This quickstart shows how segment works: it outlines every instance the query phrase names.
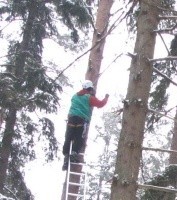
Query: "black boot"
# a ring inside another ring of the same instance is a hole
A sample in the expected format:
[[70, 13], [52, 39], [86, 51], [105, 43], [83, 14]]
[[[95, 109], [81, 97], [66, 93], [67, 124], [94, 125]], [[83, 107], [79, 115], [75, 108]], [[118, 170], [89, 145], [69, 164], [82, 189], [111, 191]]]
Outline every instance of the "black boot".
[[70, 161], [76, 163], [80, 162], [79, 161], [79, 157], [78, 153], [77, 153], [74, 151], [72, 151], [70, 157]]
[[68, 168], [69, 155], [67, 153], [64, 157], [64, 160], [62, 168], [63, 171], [67, 170]]

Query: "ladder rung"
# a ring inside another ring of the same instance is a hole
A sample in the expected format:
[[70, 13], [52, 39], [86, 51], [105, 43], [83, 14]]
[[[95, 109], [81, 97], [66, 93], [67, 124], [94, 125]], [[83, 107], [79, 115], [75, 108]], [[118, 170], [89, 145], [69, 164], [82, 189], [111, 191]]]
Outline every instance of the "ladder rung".
[[84, 184], [77, 183], [71, 182], [68, 183], [71, 185], [80, 186], [84, 186]]
[[86, 154], [82, 153], [80, 153], [78, 154], [84, 156]]
[[72, 193], [68, 193], [68, 195], [73, 196], [80, 197], [84, 197], [84, 195]]
[[81, 176], [81, 175], [85, 175], [87, 174], [83, 173], [71, 172], [73, 171], [69, 172], [71, 174]]
[[77, 165], [86, 165], [86, 163], [82, 163], [70, 162], [70, 164]]

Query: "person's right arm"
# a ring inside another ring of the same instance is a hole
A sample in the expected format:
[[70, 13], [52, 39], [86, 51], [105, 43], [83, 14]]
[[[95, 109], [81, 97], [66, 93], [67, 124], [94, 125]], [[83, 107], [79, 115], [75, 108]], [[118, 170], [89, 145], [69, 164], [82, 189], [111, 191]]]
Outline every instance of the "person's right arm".
[[109, 96], [110, 95], [106, 94], [104, 99], [102, 100], [100, 100], [94, 96], [91, 96], [90, 99], [90, 105], [93, 107], [101, 108], [102, 106], [103, 108], [104, 104], [105, 106], [108, 100]]

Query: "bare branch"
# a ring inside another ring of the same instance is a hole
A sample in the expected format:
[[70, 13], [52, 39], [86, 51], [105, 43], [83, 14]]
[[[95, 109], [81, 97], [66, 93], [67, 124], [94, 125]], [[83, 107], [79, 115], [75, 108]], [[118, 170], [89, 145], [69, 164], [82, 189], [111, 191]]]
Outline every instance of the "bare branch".
[[142, 150], [151, 151], [155, 151], [169, 153], [177, 153], [177, 151], [175, 150], [170, 150], [157, 148], [143, 147], [142, 146]]
[[15, 65], [9, 64], [1, 64], [0, 67], [15, 67]]
[[125, 54], [133, 59], [136, 58], [137, 54], [135, 54], [128, 52], [129, 53]]
[[166, 79], [171, 83], [176, 86], [177, 86], [177, 83], [172, 80], [167, 76], [159, 71], [159, 70], [154, 67], [153, 70], [161, 76]]
[[167, 50], [168, 54], [169, 56], [170, 54], [170, 52], [165, 42], [163, 37], [162, 37], [161, 33], [158, 33], [164, 45], [166, 50]]
[[154, 62], [168, 60], [172, 61], [173, 60], [177, 60], [177, 56], [169, 56], [167, 57], [160, 58], [152, 59], [147, 59], [151, 62]]
[[117, 55], [113, 61], [100, 73], [99, 73], [98, 77], [100, 77], [114, 62], [116, 62], [117, 59], [122, 56], [122, 52], [121, 54]]
[[148, 111], [151, 112], [152, 112], [159, 115], [163, 117], [165, 117], [174, 121], [175, 121], [175, 118], [174, 118], [170, 116], [166, 115], [166, 113], [162, 114], [164, 113], [159, 112], [149, 108]]
[[161, 20], [166, 19], [177, 19], [177, 15], [172, 15], [174, 16], [159, 16], [160, 21]]
[[138, 187], [141, 189], [149, 189], [156, 190], [160, 191], [173, 193], [177, 193], [177, 190], [175, 189], [164, 187], [162, 187], [150, 185], [144, 184], [146, 185], [140, 184], [138, 184]]

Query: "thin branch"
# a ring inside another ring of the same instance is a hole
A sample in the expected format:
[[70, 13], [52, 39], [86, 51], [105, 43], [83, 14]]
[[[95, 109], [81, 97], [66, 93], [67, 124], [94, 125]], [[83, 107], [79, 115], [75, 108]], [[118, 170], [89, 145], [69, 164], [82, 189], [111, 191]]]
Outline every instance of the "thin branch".
[[168, 28], [161, 30], [154, 30], [154, 32], [164, 34], [174, 35], [174, 32], [173, 32], [176, 28], [177, 26], [172, 27], [174, 28]]
[[[168, 53], [168, 55], [172, 55], [171, 54], [165, 42], [163, 37], [162, 37], [161, 33], [158, 33], [166, 49]], [[175, 69], [175, 66], [174, 62], [170, 61], [170, 62], [174, 69]]]
[[6, 186], [4, 187], [11, 195], [12, 193], [13, 198], [15, 198], [15, 200], [19, 200], [16, 195], [15, 195], [13, 191], [12, 191], [8, 188]]
[[164, 114], [149, 108], [148, 111], [152, 112], [159, 115], [163, 117], [165, 117], [174, 121], [175, 121], [175, 118], [174, 118], [170, 116], [166, 115], [166, 113]]
[[144, 184], [146, 185], [140, 184], [138, 184], [138, 187], [141, 189], [149, 189], [156, 190], [160, 191], [173, 193], [177, 193], [177, 190], [175, 189], [164, 187], [162, 187], [150, 185]]
[[177, 15], [172, 15], [174, 16], [159, 16], [160, 21], [162, 18], [162, 20], [165, 19], [177, 19]]
[[15, 67], [15, 65], [11, 64], [1, 64], [0, 67]]
[[[175, 108], [176, 108], [176, 106], [171, 108], [166, 111], [164, 111], [164, 114], [161, 113], [157, 111], [150, 109], [149, 110], [149, 111], [154, 113], [158, 115], [160, 115], [159, 119], [158, 117], [158, 122], [162, 117], [166, 117], [167, 116], [167, 112], [168, 113], [174, 109]], [[143, 132], [147, 132], [150, 128], [151, 127], [147, 127], [145, 131]], [[175, 121], [177, 119], [170, 117], [170, 119]], [[156, 120], [156, 122], [157, 122], [157, 121]]]
[[153, 66], [153, 70], [161, 76], [166, 79], [174, 85], [177, 86], [177, 83], [172, 80], [167, 76], [159, 71], [159, 70], [154, 67]]
[[137, 53], [135, 54], [129, 52], [128, 51], [126, 55], [132, 58], [133, 59], [137, 57]]
[[123, 53], [122, 53], [118, 55], [117, 55], [113, 61], [100, 73], [99, 73], [98, 77], [99, 77], [104, 73], [105, 73], [106, 70], [115, 62], [116, 62], [117, 59], [122, 56]]
[[142, 146], [142, 150], [151, 151], [155, 151], [169, 153], [177, 153], [177, 151], [175, 150], [170, 150], [157, 148], [143, 147]]
[[168, 54], [169, 56], [170, 54], [170, 52], [165, 42], [163, 37], [162, 37], [161, 33], [158, 33], [164, 45], [166, 50], [167, 50]]
[[173, 60], [177, 60], [177, 56], [169, 56], [167, 57], [160, 58], [152, 59], [147, 59], [151, 62], [154, 62], [168, 60], [172, 61]]
[[118, 17], [110, 27], [106, 34], [101, 37], [99, 41], [98, 39], [97, 41], [92, 47], [87, 50], [82, 54], [79, 56], [73, 61], [65, 68], [61, 71], [55, 79], [56, 81], [60, 76], [61, 75], [70, 67], [78, 60], [81, 58], [93, 49], [98, 45], [104, 40], [105, 40], [107, 36], [111, 34], [111, 33], [118, 25], [117, 23], [117, 25], [115, 24], [119, 21], [117, 20], [120, 20], [119, 23], [121, 22], [121, 18], [120, 17], [122, 16]]

